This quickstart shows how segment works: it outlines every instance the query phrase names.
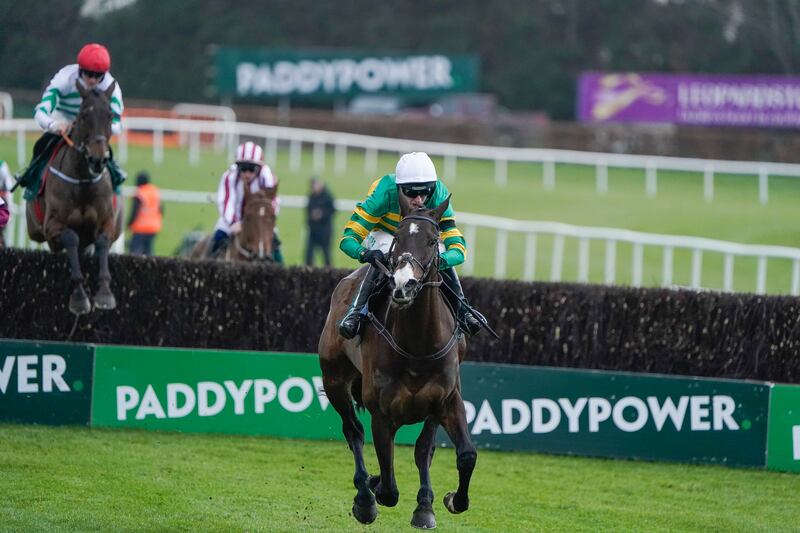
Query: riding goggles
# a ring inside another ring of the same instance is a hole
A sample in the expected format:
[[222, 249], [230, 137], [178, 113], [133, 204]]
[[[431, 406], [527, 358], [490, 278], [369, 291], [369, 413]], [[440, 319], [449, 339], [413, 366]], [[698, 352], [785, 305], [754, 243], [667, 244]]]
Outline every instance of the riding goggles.
[[258, 173], [261, 167], [259, 165], [252, 163], [237, 163], [237, 167], [239, 172], [249, 172]]
[[423, 196], [430, 197], [433, 193], [435, 189], [436, 183], [432, 182], [433, 183], [424, 183], [406, 184], [400, 185], [400, 189], [404, 196], [411, 198], [415, 198], [418, 196]]
[[105, 73], [101, 72], [97, 72], [84, 69], [80, 69], [80, 75], [89, 78], [97, 79], [98, 81], [102, 80], [105, 74]]

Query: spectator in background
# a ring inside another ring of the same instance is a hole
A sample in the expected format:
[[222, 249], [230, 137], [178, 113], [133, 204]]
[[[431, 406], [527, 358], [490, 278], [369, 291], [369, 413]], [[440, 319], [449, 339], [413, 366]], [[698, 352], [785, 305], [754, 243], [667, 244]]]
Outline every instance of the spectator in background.
[[335, 213], [334, 199], [323, 182], [316, 177], [312, 177], [310, 183], [310, 192], [308, 199], [306, 215], [308, 230], [308, 236], [305, 260], [306, 265], [312, 266], [314, 261], [314, 253], [316, 248], [321, 249], [324, 259], [325, 266], [331, 266], [330, 245], [332, 230], [332, 219]]
[[4, 240], [3, 229], [6, 225], [10, 216], [8, 204], [11, 202], [11, 194], [10, 192], [14, 184], [14, 180], [11, 174], [8, 166], [6, 162], [0, 159], [0, 247], [4, 247]]
[[149, 175], [145, 172], [140, 172], [136, 178], [137, 191], [132, 201], [131, 214], [128, 223], [128, 229], [133, 233], [129, 246], [129, 253], [139, 255], [149, 256], [153, 254], [153, 242], [155, 237], [162, 229], [163, 206], [160, 200], [160, 194], [158, 188], [150, 183]]

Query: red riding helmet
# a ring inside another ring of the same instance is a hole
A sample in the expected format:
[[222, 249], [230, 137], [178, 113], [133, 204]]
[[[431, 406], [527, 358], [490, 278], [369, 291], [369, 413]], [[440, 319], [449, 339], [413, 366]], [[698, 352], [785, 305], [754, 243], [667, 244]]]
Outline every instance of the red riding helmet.
[[95, 43], [91, 43], [84, 46], [80, 51], [77, 58], [79, 68], [90, 71], [104, 73], [110, 69], [111, 60], [109, 52], [103, 45]]

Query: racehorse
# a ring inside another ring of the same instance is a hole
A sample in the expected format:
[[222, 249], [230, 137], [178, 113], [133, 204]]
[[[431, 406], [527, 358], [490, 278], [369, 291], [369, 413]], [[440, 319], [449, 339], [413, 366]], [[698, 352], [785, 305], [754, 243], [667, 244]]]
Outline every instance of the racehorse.
[[[243, 203], [242, 228], [241, 232], [233, 236], [230, 243], [221, 258], [227, 261], [273, 261], [273, 240], [276, 218], [273, 202], [277, 192], [277, 187], [261, 189], [256, 192], [250, 192], [249, 186], [245, 186]], [[208, 236], [198, 242], [192, 251], [190, 257], [196, 259], [207, 257], [207, 250], [211, 240]]]
[[108, 310], [116, 308], [116, 301], [110, 287], [111, 277], [108, 266], [109, 247], [118, 237], [122, 230], [121, 208], [117, 203], [107, 165], [111, 132], [112, 113], [110, 102], [116, 83], [104, 91], [84, 88], [80, 83], [76, 83], [76, 89], [83, 99], [73, 126], [56, 149], [44, 171], [43, 190], [37, 198], [26, 203], [27, 228], [30, 238], [37, 242], [47, 242], [51, 251], [56, 252], [66, 249], [71, 273], [72, 291], [69, 302], [69, 310], [77, 315], [89, 312], [91, 306], [85, 290], [78, 253], [93, 243], [99, 264], [99, 281], [94, 297], [95, 308]]
[[[420, 475], [420, 486], [411, 523], [416, 528], [433, 528], [436, 524], [432, 503], [434, 498], [429, 471], [435, 447], [437, 426], [442, 425], [455, 445], [459, 478], [458, 490], [444, 496], [444, 505], [453, 514], [469, 509], [468, 488], [478, 455], [469, 435], [460, 387], [460, 364], [466, 352], [466, 343], [459, 331], [456, 319], [439, 287], [442, 283], [439, 271], [439, 220], [449, 204], [449, 197], [433, 210], [421, 209], [409, 213], [401, 206], [402, 218], [389, 253], [390, 269], [386, 269], [390, 291], [382, 291], [373, 296], [368, 317], [374, 327], [366, 327], [360, 337], [348, 341], [339, 335], [337, 327], [369, 267], [364, 266], [342, 280], [333, 292], [329, 313], [319, 343], [319, 354], [325, 394], [342, 419], [344, 435], [355, 459], [354, 485], [357, 490], [352, 510], [356, 519], [364, 524], [373, 522], [377, 516], [376, 502], [386, 506], [396, 506], [399, 496], [393, 469], [394, 438], [399, 426], [425, 421], [415, 446], [415, 461]], [[380, 470], [380, 476], [369, 476], [363, 458], [364, 430], [356, 415], [353, 401], [367, 408], [372, 417], [371, 428]]]

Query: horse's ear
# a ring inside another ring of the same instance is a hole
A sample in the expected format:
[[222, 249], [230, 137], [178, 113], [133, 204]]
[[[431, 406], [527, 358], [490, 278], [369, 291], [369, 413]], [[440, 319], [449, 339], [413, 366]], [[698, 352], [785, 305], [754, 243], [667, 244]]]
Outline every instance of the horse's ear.
[[409, 213], [411, 211], [410, 206], [408, 200], [401, 192], [398, 187], [398, 203], [400, 207], [400, 213], [401, 219], [406, 217]]
[[110, 101], [112, 97], [114, 91], [116, 87], [116, 81], [113, 81], [109, 87], [105, 90], [105, 95], [108, 99]]
[[445, 212], [449, 206], [450, 200], [452, 194], [451, 192], [439, 205], [434, 208], [433, 212], [435, 220], [440, 220], [442, 216]]
[[88, 93], [88, 91], [79, 80], [76, 80], [75, 86], [77, 91], [82, 98], [86, 97]]

